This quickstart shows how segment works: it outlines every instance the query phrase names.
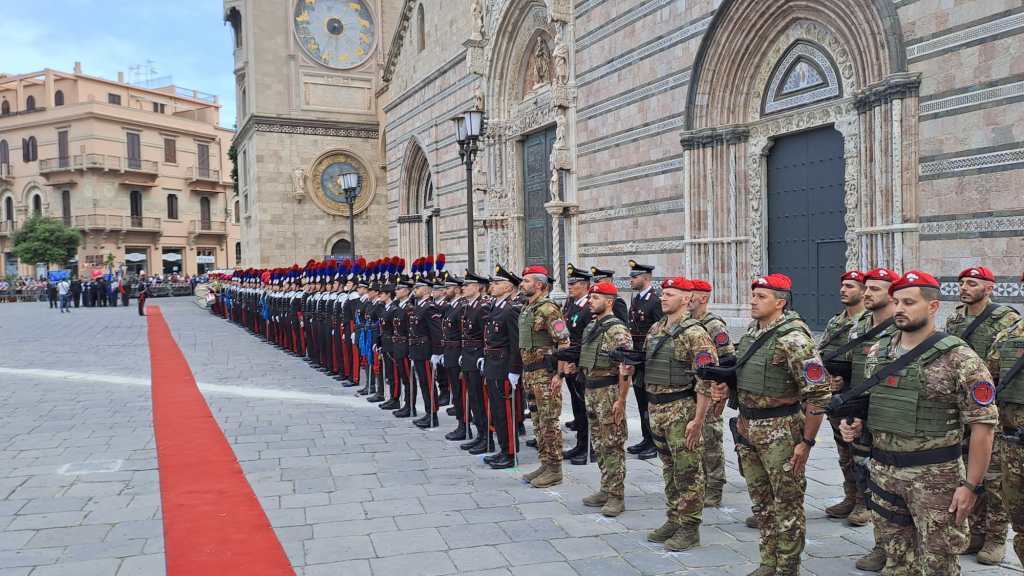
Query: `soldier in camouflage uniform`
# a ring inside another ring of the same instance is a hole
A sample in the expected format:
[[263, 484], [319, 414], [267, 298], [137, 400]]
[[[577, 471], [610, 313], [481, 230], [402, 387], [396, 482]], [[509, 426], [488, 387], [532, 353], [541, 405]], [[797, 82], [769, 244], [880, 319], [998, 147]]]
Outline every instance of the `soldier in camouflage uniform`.
[[[736, 449], [760, 527], [760, 566], [750, 576], [794, 576], [799, 574], [800, 555], [804, 547], [806, 530], [804, 499], [806, 485], [805, 466], [822, 420], [821, 412], [831, 398], [827, 376], [808, 328], [797, 313], [786, 309], [792, 288], [792, 281], [783, 274], [770, 274], [752, 282], [751, 313], [753, 321], [737, 347], [737, 355], [742, 359], [762, 335], [769, 334], [736, 372], [740, 416], [737, 422]], [[729, 395], [727, 384], [715, 384], [712, 399], [720, 401]]]
[[665, 523], [647, 535], [649, 541], [662, 542], [669, 551], [681, 551], [700, 545], [699, 531], [705, 499], [702, 431], [710, 403], [710, 385], [694, 375], [697, 367], [713, 365], [718, 362], [716, 347], [707, 331], [699, 321], [688, 315], [688, 304], [694, 288], [692, 281], [677, 276], [662, 282], [660, 299], [663, 315], [649, 330], [645, 344], [645, 373], [650, 415], [652, 437], [662, 462], [667, 507]]
[[[939, 281], [921, 271], [909, 271], [889, 288], [895, 300], [895, 321], [899, 333], [876, 341], [868, 355], [865, 375], [871, 379], [877, 372], [880, 384], [870, 389], [867, 425], [873, 438], [867, 499], [886, 551], [887, 561], [883, 575], [960, 575], [958, 553], [967, 544], [966, 521], [983, 488], [983, 476], [988, 466], [997, 416], [995, 392], [990, 373], [981, 358], [959, 338], [934, 331], [934, 317], [939, 307]], [[858, 435], [865, 422], [856, 418], [852, 424], [845, 422], [840, 426], [845, 440], [850, 441]], [[971, 448], [966, 470], [960, 457], [965, 425], [971, 427]], [[887, 367], [907, 355], [902, 361], [910, 363], [896, 370]]]
[[519, 342], [523, 365], [523, 383], [532, 391], [535, 401], [535, 409], [531, 408], [530, 418], [534, 428], [541, 467], [523, 477], [535, 488], [546, 488], [562, 482], [562, 435], [559, 421], [562, 407], [561, 377], [548, 371], [544, 356], [569, 345], [569, 330], [558, 305], [548, 297], [549, 275], [544, 266], [531, 266], [524, 269], [520, 287], [527, 301], [519, 316], [518, 322]]
[[[723, 420], [722, 415], [727, 402], [718, 402], [709, 406], [702, 432], [704, 448], [702, 461], [705, 479], [705, 490], [704, 507], [720, 507], [723, 490], [726, 481], [723, 439]], [[688, 306], [690, 317], [701, 323], [715, 344], [717, 356], [720, 360], [735, 355], [735, 348], [732, 343], [724, 320], [719, 316], [708, 311], [708, 305], [712, 290], [711, 284], [701, 279], [692, 279], [694, 290]]]
[[618, 289], [611, 282], [599, 282], [589, 289], [588, 305], [594, 315], [581, 336], [579, 363], [577, 367], [584, 381], [586, 410], [593, 445], [601, 475], [601, 485], [596, 493], [583, 498], [584, 506], [601, 508], [603, 516], [614, 517], [624, 512], [625, 443], [627, 436], [625, 405], [633, 368], [611, 360], [609, 353], [617, 349], [632, 350], [632, 339], [625, 324], [611, 313]]
[[[821, 357], [826, 360], [835, 355], [847, 344], [851, 330], [865, 313], [863, 298], [865, 290], [865, 275], [859, 270], [849, 270], [842, 275], [839, 296], [844, 309], [829, 320], [818, 346]], [[842, 501], [825, 509], [825, 514], [832, 518], [847, 518], [862, 500], [862, 494], [858, 493], [853, 461], [849, 444], [842, 440], [839, 430], [839, 419], [829, 418], [829, 423], [832, 428], [838, 454], [839, 463], [844, 479], [843, 485], [844, 497]], [[832, 393], [840, 393], [847, 384], [841, 375], [828, 374]], [[835, 360], [846, 360], [847, 353], [841, 358], [836, 356]]]
[[[1014, 547], [1018, 558], [1024, 558], [1024, 319], [1019, 319], [1016, 323], [997, 335], [990, 349], [987, 360], [990, 372], [994, 375], [998, 384], [997, 397], [1000, 424], [1003, 434], [996, 436], [996, 450], [1001, 455], [1002, 487], [1003, 502], [1014, 531]], [[1020, 280], [1024, 284], [1024, 275]]]
[[[1020, 317], [1013, 308], [990, 302], [995, 280], [993, 273], [984, 266], [964, 269], [959, 275], [960, 289], [960, 304], [946, 322], [946, 332], [964, 339], [980, 357], [986, 358], [996, 335], [1016, 322]], [[985, 477], [986, 492], [980, 498], [970, 518], [971, 536], [965, 554], [977, 554], [978, 563], [992, 565], [1000, 563], [1004, 556], [1008, 519], [1006, 510], [1001, 500], [1001, 476], [1000, 453], [1001, 442], [996, 441], [989, 469]], [[969, 442], [969, 430], [965, 430], [965, 459], [968, 455], [966, 442]]]

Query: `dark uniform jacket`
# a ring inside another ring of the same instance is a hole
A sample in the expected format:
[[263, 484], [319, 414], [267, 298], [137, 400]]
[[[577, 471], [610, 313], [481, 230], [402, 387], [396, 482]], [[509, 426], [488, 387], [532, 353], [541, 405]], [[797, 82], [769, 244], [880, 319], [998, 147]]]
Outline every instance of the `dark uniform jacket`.
[[629, 312], [629, 318], [628, 323], [633, 341], [634, 350], [644, 350], [646, 337], [652, 325], [663, 316], [659, 294], [653, 286], [642, 295], [638, 293], [633, 296]]
[[485, 356], [485, 378], [503, 381], [509, 373], [522, 374], [522, 360], [519, 343], [518, 321], [520, 309], [510, 296], [501, 301], [493, 303], [487, 314], [484, 326]]
[[433, 354], [441, 354], [442, 350], [441, 339], [441, 315], [433, 301], [429, 298], [424, 298], [411, 307], [408, 315], [409, 357], [413, 360], [428, 360]]

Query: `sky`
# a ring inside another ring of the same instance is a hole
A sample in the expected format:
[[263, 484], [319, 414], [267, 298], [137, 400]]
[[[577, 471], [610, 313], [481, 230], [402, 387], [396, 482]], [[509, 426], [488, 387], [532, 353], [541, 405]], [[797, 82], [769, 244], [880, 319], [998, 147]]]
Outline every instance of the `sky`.
[[19, 74], [48, 68], [72, 73], [75, 61], [81, 62], [83, 73], [115, 80], [122, 70], [128, 83], [135, 79], [131, 70], [134, 65], [145, 70], [150, 59], [157, 77], [171, 75], [175, 85], [219, 96], [221, 126], [234, 128], [235, 116], [233, 62], [233, 44], [230, 26], [223, 22], [221, 0], [51, 0], [0, 0], [4, 7], [0, 27], [4, 48], [0, 55], [0, 73]]

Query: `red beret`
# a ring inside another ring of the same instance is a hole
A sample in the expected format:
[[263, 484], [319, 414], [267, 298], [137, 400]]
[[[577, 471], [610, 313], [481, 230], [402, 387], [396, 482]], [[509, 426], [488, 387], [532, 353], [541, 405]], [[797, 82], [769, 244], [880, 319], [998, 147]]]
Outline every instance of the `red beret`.
[[865, 280], [875, 280], [886, 281], [891, 283], [894, 282], [900, 278], [899, 274], [890, 269], [884, 268], [876, 268], [864, 273]]
[[841, 275], [841, 281], [851, 280], [852, 281], [858, 282], [863, 284], [866, 280], [864, 273], [858, 270], [850, 270]]
[[618, 295], [618, 291], [616, 286], [611, 282], [604, 281], [593, 284], [588, 291], [593, 294], [599, 294], [614, 297]]
[[985, 267], [973, 267], [964, 270], [959, 274], [958, 279], [962, 279], [966, 277], [995, 282], [995, 276], [990, 270]]
[[792, 280], [787, 276], [780, 273], [774, 273], [766, 276], [755, 279], [752, 283], [751, 288], [766, 288], [774, 290], [792, 290]]
[[533, 274], [537, 274], [541, 275], [548, 276], [548, 272], [545, 266], [539, 265], [525, 267], [522, 273], [522, 276]]
[[700, 279], [692, 279], [693, 289], [694, 291], [711, 292], [712, 290], [712, 285], [708, 282], [704, 280]]
[[891, 285], [888, 290], [890, 295], [901, 289], [913, 287], [925, 287], [940, 288], [940, 284], [938, 280], [928, 273], [916, 270], [909, 271]]
[[683, 277], [675, 277], [663, 280], [661, 284], [661, 289], [675, 289], [685, 291], [690, 291], [694, 290], [694, 282]]

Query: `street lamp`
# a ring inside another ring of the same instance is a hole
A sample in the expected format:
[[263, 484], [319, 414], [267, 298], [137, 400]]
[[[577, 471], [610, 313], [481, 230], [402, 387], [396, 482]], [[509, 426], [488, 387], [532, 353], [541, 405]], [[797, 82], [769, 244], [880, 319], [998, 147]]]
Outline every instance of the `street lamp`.
[[347, 172], [342, 174], [343, 188], [345, 196], [345, 201], [349, 208], [350, 239], [351, 257], [354, 262], [356, 255], [355, 246], [354, 223], [354, 205], [358, 197], [359, 187], [359, 174], [355, 172]]
[[462, 162], [466, 167], [467, 197], [466, 221], [467, 225], [467, 270], [475, 273], [475, 249], [474, 245], [475, 235], [473, 224], [473, 183], [472, 179], [475, 156], [479, 150], [477, 142], [481, 135], [483, 120], [483, 111], [477, 110], [470, 110], [451, 119], [455, 123], [456, 137], [459, 148], [459, 155]]

